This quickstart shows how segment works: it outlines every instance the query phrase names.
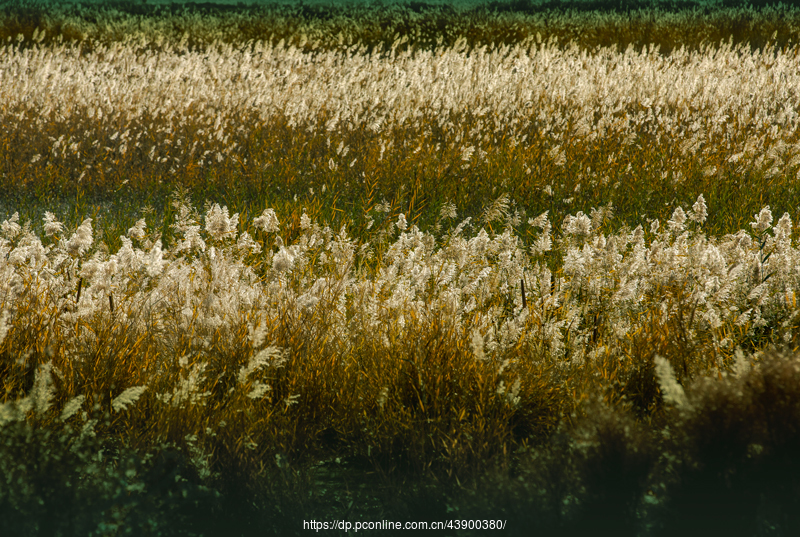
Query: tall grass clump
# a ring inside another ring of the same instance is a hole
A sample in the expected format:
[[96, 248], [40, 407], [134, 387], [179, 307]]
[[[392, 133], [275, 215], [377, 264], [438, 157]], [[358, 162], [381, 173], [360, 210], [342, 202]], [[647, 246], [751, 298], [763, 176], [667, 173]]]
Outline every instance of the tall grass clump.
[[723, 531], [732, 535], [753, 535], [773, 532], [788, 535], [798, 530], [796, 491], [800, 477], [794, 455], [798, 448], [798, 431], [800, 427], [798, 356], [771, 350], [755, 365], [742, 353], [738, 354], [735, 370], [725, 380], [699, 379], [688, 392], [684, 408], [674, 410], [673, 425], [664, 436], [664, 453], [670, 453], [672, 457], [664, 457], [655, 474], [661, 480], [665, 509], [661, 534], [668, 536], [681, 531], [698, 536], [702, 531]]
[[780, 104], [795, 102], [795, 12], [788, 8], [721, 10], [699, 19], [686, 12], [577, 13], [512, 15], [428, 11], [416, 19], [400, 9], [354, 11], [357, 17], [306, 17], [302, 12], [132, 12], [95, 8], [90, 12], [54, 10], [23, 16], [10, 11], [1, 34], [5, 93], [0, 141], [5, 163], [1, 178], [4, 211], [41, 219], [42, 204], [62, 209], [70, 226], [87, 215], [108, 220], [111, 248], [120, 247], [117, 237], [140, 217], [114, 201], [123, 196], [153, 208], [157, 216], [170, 216], [169, 194], [177, 183], [189, 189], [195, 205], [211, 199], [243, 214], [255, 215], [265, 203], [298, 223], [305, 204], [311, 216], [368, 226], [367, 213], [383, 203], [427, 231], [440, 208], [449, 202], [475, 217], [483, 202], [507, 192], [537, 215], [547, 209], [555, 220], [612, 201], [617, 209], [615, 226], [633, 225], [644, 217], [665, 220], [672, 205], [690, 203], [700, 191], [708, 196], [710, 232], [735, 233], [764, 204], [794, 211], [800, 202], [793, 182], [798, 170], [795, 114]]
[[[636, 412], [652, 425], [665, 425], [661, 395], [668, 404], [694, 405], [680, 387], [707, 377], [725, 375], [737, 364], [736, 347], [795, 341], [797, 328], [789, 290], [797, 286], [797, 249], [792, 245], [788, 214], [773, 226], [769, 208], [755, 214], [750, 231], [712, 240], [701, 232], [707, 209], [701, 195], [688, 213], [679, 207], [664, 227], [652, 224], [650, 242], [641, 229], [607, 235], [601, 230], [607, 208], [567, 217], [556, 234], [545, 213], [531, 223], [541, 231], [532, 249], [523, 247], [503, 198], [490, 205], [473, 228], [470, 218], [436, 236], [422, 232], [401, 216], [363, 244], [303, 216], [301, 237], [286, 245], [274, 210], [266, 209], [239, 233], [239, 216], [214, 203], [202, 214], [175, 196], [175, 243], [164, 247], [141, 219], [121, 240], [125, 245], [113, 254], [95, 244], [89, 219], [71, 233], [50, 212], [45, 216], [42, 241], [29, 223], [19, 224], [16, 217], [2, 222], [4, 335], [2, 346], [5, 420], [11, 424], [32, 419], [46, 428], [65, 421], [123, 447], [139, 450], [166, 444], [181, 448], [200, 481], [227, 497], [249, 490], [257, 495], [267, 474], [288, 464], [303, 468], [334, 457], [369, 466], [389, 483], [398, 476], [438, 479], [457, 484], [474, 484], [493, 461], [502, 464], [519, 449], [535, 448], [578, 410], [580, 401], [596, 396]], [[615, 527], [633, 513], [643, 471], [652, 456], [646, 430], [611, 410], [607, 418], [597, 418], [576, 448], [554, 447], [552, 471], [581, 477], [581, 508], [589, 521], [606, 512]], [[639, 348], [637, 335], [654, 324], [683, 327], [682, 332]], [[553, 254], [563, 261], [560, 270], [551, 273], [544, 256]], [[505, 219], [505, 230], [490, 233], [483, 227]], [[682, 288], [681, 301], [665, 300], [670, 288]], [[641, 400], [647, 382], [657, 384], [650, 400]], [[613, 467], [618, 479], [610, 490], [607, 477]], [[381, 241], [386, 242], [379, 259], [370, 260]], [[771, 325], [782, 327], [773, 333], [758, 330]]]
[[526, 534], [532, 528], [541, 535], [579, 535], [591, 530], [600, 535], [701, 535], [720, 531], [730, 535], [791, 535], [798, 527], [796, 491], [800, 478], [795, 460], [800, 422], [798, 411], [798, 358], [796, 353], [770, 351], [756, 361], [739, 351], [734, 369], [719, 378], [704, 377], [686, 384], [685, 391], [669, 372], [660, 380], [665, 412], [660, 428], [648, 428], [623, 409], [613, 410], [596, 400], [588, 402], [574, 425], [558, 431], [545, 446], [521, 453], [513, 466], [487, 473], [481, 487], [464, 496], [458, 510], [477, 516], [508, 517], [515, 522], [511, 535]]

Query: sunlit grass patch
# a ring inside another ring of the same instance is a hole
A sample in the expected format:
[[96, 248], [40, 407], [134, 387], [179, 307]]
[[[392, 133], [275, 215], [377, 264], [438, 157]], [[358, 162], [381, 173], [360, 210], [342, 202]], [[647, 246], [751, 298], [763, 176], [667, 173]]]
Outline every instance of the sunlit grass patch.
[[[89, 219], [71, 233], [52, 215], [46, 216], [44, 242], [14, 218], [2, 222], [5, 282], [3, 356], [4, 423], [31, 421], [44, 428], [59, 427], [61, 422], [140, 451], [165, 443], [182, 447], [199, 477], [226, 495], [234, 485], [258, 491], [268, 462], [305, 466], [333, 457], [370, 464], [385, 480], [402, 475], [475, 482], [487, 466], [529, 445], [538, 446], [586, 399], [597, 395], [662, 425], [666, 377], [684, 385], [705, 377], [728, 375], [740, 346], [756, 350], [770, 342], [792, 345], [798, 335], [791, 292], [797, 286], [790, 218], [785, 214], [774, 226], [768, 208], [753, 216], [752, 231], [711, 240], [701, 232], [708, 210], [701, 195], [687, 212], [678, 207], [665, 225], [652, 224], [648, 241], [642, 229], [605, 234], [602, 230], [609, 208], [570, 216], [556, 232], [545, 215], [530, 223], [541, 232], [531, 251], [519, 240], [504, 197], [487, 207], [480, 222], [506, 228], [490, 234], [466, 220], [438, 236], [424, 233], [401, 217], [373, 234], [376, 241], [388, 240], [379, 258], [359, 268], [366, 244], [305, 217], [296, 241], [284, 244], [275, 212], [266, 210], [240, 233], [239, 216], [214, 203], [202, 214], [175, 196], [175, 242], [165, 246], [149, 232], [145, 219], [129, 230], [116, 254], [96, 245]], [[544, 258], [552, 251], [561, 262], [553, 273]]]

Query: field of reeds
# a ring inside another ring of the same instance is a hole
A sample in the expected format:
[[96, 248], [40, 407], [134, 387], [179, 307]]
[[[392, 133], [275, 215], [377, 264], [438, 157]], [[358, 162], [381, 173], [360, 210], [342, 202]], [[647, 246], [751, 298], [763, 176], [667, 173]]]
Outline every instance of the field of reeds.
[[800, 248], [796, 223], [800, 217], [800, 56], [800, 11], [784, 6], [634, 2], [498, 3], [467, 9], [414, 2], [399, 6], [235, 6], [117, 3], [84, 6], [0, 2], [0, 535], [297, 535], [321, 531], [383, 535], [379, 523], [445, 524], [436, 535], [796, 535], [800, 528]]

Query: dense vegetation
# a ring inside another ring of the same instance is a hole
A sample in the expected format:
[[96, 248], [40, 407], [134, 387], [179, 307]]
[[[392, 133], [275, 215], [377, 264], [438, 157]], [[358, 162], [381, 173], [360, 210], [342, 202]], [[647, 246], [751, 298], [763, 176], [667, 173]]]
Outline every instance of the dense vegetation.
[[[754, 8], [633, 5], [498, 3], [466, 10], [418, 3], [388, 8], [109, 4], [102, 7], [53, 7], [16, 2], [0, 5], [0, 473], [0, 530], [13, 535], [252, 535], [305, 533], [303, 521], [503, 520], [502, 534], [785, 535], [796, 534], [800, 411], [798, 210], [798, 12], [782, 6]], [[447, 535], [484, 535], [452, 526]]]

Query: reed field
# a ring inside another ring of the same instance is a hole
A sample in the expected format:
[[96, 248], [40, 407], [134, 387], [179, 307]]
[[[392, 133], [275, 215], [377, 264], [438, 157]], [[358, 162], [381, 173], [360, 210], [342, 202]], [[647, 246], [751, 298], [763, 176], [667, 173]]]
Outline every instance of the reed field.
[[0, 0], [0, 535], [350, 535], [384, 535], [389, 520], [423, 535], [789, 536], [800, 533], [800, 245], [800, 9], [762, 2], [494, 2], [468, 8], [445, 4], [233, 5], [148, 3], [50, 4]]

